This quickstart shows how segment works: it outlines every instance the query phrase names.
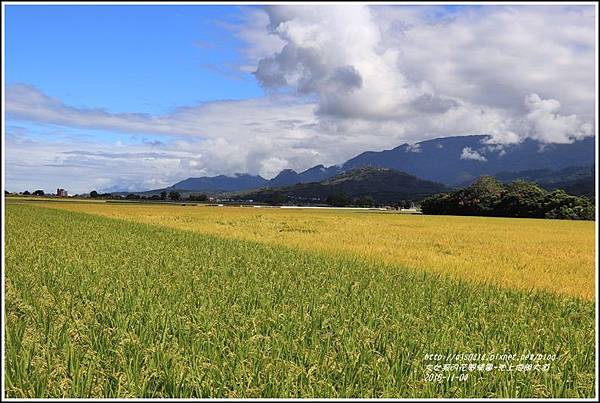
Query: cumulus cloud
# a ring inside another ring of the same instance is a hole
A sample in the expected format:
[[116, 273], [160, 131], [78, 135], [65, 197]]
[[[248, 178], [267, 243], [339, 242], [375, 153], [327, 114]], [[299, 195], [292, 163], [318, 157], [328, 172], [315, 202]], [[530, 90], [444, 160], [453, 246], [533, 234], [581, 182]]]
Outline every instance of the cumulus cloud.
[[[537, 6], [522, 6], [465, 8], [449, 17], [428, 21], [426, 15], [410, 19], [410, 27], [398, 35], [393, 35], [393, 28], [387, 29], [390, 46], [397, 46], [403, 50], [399, 68], [414, 81], [428, 81], [442, 94], [475, 104], [522, 112], [522, 98], [529, 93], [543, 93], [568, 105], [567, 113], [593, 114], [594, 89], [595, 12], [593, 7]], [[379, 13], [383, 19], [395, 21], [393, 10], [387, 9]]]
[[[350, 5], [322, 7], [285, 5], [267, 8], [269, 35], [278, 37], [284, 44], [280, 50], [260, 59], [254, 75], [267, 90], [293, 90], [299, 95], [312, 94], [318, 100], [316, 112], [320, 120], [335, 125], [331, 120], [368, 121], [375, 130], [383, 121], [408, 137], [478, 133], [491, 134], [494, 143], [514, 143], [530, 136], [544, 142], [562, 142], [592, 134], [595, 95], [594, 88], [595, 13], [593, 7], [535, 6], [462, 8], [460, 12], [447, 15], [439, 7], [409, 7]], [[569, 117], [557, 117], [551, 122], [548, 116], [538, 121], [523, 104], [523, 98], [533, 93], [545, 93], [550, 99], [561, 100]], [[548, 128], [553, 134], [540, 134]], [[578, 126], [568, 123], [577, 120]]]
[[486, 157], [469, 147], [465, 147], [462, 151], [460, 158], [460, 159], [467, 160], [471, 160], [485, 162], [487, 161]]
[[362, 5], [316, 7], [315, 6], [273, 6], [267, 9], [270, 21], [271, 32], [279, 37], [285, 44], [281, 51], [260, 60], [255, 74], [258, 80], [268, 89], [293, 88], [298, 94], [316, 94], [319, 100], [318, 114], [339, 118], [390, 119], [396, 116], [399, 108], [422, 95], [425, 90], [411, 85], [397, 68], [399, 50], [392, 47], [379, 52], [378, 47], [382, 40], [382, 34], [368, 6]]
[[562, 115], [558, 113], [561, 106], [560, 102], [554, 99], [542, 99], [538, 94], [531, 94], [526, 97], [524, 102], [528, 112], [526, 116], [526, 120], [530, 125], [530, 137], [537, 139], [545, 143], [570, 143], [575, 139], [583, 138], [592, 134], [592, 127], [590, 123], [584, 123], [579, 120], [575, 114], [567, 115]]

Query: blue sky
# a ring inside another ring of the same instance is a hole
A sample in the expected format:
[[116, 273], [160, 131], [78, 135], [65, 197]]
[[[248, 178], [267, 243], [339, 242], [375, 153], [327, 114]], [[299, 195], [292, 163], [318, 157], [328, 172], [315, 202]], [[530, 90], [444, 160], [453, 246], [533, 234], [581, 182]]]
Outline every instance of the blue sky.
[[223, 6], [52, 6], [32, 6], [10, 5], [6, 7], [6, 83], [27, 83], [76, 107], [101, 107], [113, 112], [165, 113], [178, 106], [219, 99], [240, 99], [259, 96], [264, 92], [250, 74], [236, 74], [232, 66], [240, 62], [238, 50], [243, 44], [228, 27], [237, 24], [242, 17], [239, 7]]
[[350, 4], [315, 6], [97, 5], [5, 5], [5, 189], [12, 191], [64, 188], [75, 194], [97, 190], [144, 190], [167, 186], [185, 178], [245, 172], [270, 178], [286, 167], [300, 171], [318, 164], [336, 165], [366, 150], [381, 150], [437, 137], [489, 133], [501, 152], [502, 145], [532, 138], [547, 143], [566, 143], [595, 133], [595, 40], [596, 10], [595, 6], [376, 6]]

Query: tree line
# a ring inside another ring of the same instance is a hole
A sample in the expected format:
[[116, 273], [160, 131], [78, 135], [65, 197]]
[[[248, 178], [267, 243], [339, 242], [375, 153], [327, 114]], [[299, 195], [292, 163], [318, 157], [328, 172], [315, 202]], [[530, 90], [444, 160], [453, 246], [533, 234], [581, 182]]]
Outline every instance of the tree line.
[[443, 193], [424, 199], [421, 203], [421, 209], [424, 214], [486, 216], [507, 217], [540, 218], [587, 220], [595, 220], [595, 206], [592, 199], [570, 195], [561, 189], [546, 191], [534, 183], [520, 180], [504, 185], [496, 179], [490, 176], [482, 176], [470, 186], [453, 192]]
[[273, 192], [270, 196], [258, 200], [274, 206], [288, 205], [310, 205], [323, 203], [332, 207], [375, 207], [388, 206], [396, 209], [405, 208], [413, 208], [416, 203], [412, 200], [398, 200], [397, 202], [384, 204], [379, 202], [373, 197], [369, 195], [361, 196], [351, 196], [343, 192], [336, 192], [328, 194], [326, 198], [322, 199], [317, 197], [311, 198], [294, 197], [287, 195], [283, 192]]
[[[159, 201], [163, 200], [180, 201], [186, 200], [187, 201], [208, 201], [209, 199], [206, 194], [190, 194], [186, 197], [183, 197], [179, 192], [175, 191], [165, 192], [167, 191], [163, 191], [159, 194], [155, 194], [150, 196], [146, 196], [133, 193], [129, 193], [125, 195], [125, 199], [130, 200], [150, 200]], [[112, 199], [116, 197], [113, 194], [109, 193], [100, 193], [94, 190], [90, 194], [90, 198], [97, 199]]]
[[[20, 193], [20, 194], [20, 195], [27, 196], [33, 195], [34, 196], [43, 196], [47, 194], [43, 191], [45, 190], [39, 190], [39, 189], [32, 192], [26, 190]], [[9, 195], [14, 194], [10, 192], [6, 190], [4, 192], [5, 195]], [[19, 194], [19, 193], [15, 193], [15, 194]]]

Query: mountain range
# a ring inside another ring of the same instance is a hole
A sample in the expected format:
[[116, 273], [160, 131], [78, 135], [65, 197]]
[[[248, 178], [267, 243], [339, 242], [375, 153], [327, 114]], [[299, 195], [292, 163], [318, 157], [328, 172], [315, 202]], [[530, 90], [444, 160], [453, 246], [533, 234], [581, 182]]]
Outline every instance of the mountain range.
[[519, 179], [531, 182], [535, 182], [543, 188], [549, 191], [556, 189], [564, 189], [567, 193], [579, 196], [595, 197], [595, 169], [594, 165], [581, 167], [569, 167], [557, 171], [546, 169], [522, 171], [520, 172], [501, 172], [494, 175], [500, 181], [506, 183]]
[[483, 175], [492, 175], [504, 171], [518, 172], [527, 170], [542, 169], [558, 170], [573, 166], [593, 165], [595, 161], [595, 137], [590, 137], [568, 144], [545, 144], [529, 139], [517, 144], [501, 145], [487, 144], [491, 137], [478, 135], [472, 136], [448, 137], [425, 141], [412, 145], [404, 144], [392, 149], [379, 152], [365, 152], [343, 163], [344, 170], [365, 165], [392, 168], [426, 179], [443, 183], [450, 186], [454, 186]]
[[218, 193], [264, 188], [275, 188], [322, 181], [344, 172], [361, 167], [391, 168], [425, 180], [436, 182], [452, 187], [458, 187], [482, 175], [505, 175], [538, 172], [554, 173], [559, 179], [562, 170], [575, 167], [590, 166], [595, 165], [595, 137], [588, 137], [569, 144], [545, 144], [529, 138], [518, 144], [499, 145], [490, 143], [491, 137], [486, 135], [473, 135], [438, 138], [413, 144], [403, 144], [389, 150], [364, 152], [339, 165], [328, 166], [318, 165], [301, 172], [286, 168], [270, 180], [257, 175], [239, 173], [232, 176], [221, 175], [210, 177], [189, 178], [163, 189], [158, 189], [140, 193], [147, 194], [154, 194], [164, 190], [168, 191]]
[[318, 182], [304, 183], [270, 189], [266, 188], [252, 191], [240, 192], [228, 196], [237, 199], [249, 200], [268, 203], [291, 201], [295, 203], [332, 203], [330, 198], [337, 198], [340, 203], [344, 198], [346, 203], [353, 199], [365, 202], [369, 201], [378, 204], [395, 204], [402, 200], [420, 200], [428, 196], [451, 190], [445, 185], [421, 179], [403, 172], [387, 168], [360, 167], [339, 173], [334, 176]]
[[189, 178], [179, 182], [168, 188], [165, 190], [183, 190], [220, 193], [223, 192], [227, 192], [264, 187], [268, 182], [267, 180], [258, 175], [254, 175], [237, 173], [232, 176], [221, 175], [210, 177]]

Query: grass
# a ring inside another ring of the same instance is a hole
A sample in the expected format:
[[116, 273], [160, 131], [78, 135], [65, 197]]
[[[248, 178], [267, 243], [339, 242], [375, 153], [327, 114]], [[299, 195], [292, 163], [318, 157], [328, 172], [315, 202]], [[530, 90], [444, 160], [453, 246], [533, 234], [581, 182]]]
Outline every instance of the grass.
[[147, 205], [112, 205], [101, 203], [39, 203], [44, 206], [89, 213], [137, 222], [149, 223], [233, 239], [256, 241], [266, 244], [286, 246], [307, 251], [323, 252], [331, 255], [357, 257], [372, 264], [389, 264], [453, 276], [477, 284], [490, 284], [524, 290], [542, 290], [565, 296], [579, 297], [592, 301], [595, 296], [595, 241], [594, 222], [530, 219], [405, 215], [376, 212], [295, 210], [223, 207]]
[[[381, 262], [368, 264], [350, 254], [344, 257], [249, 241], [235, 240], [158, 226], [29, 205], [6, 205], [6, 261], [5, 384], [8, 397], [594, 397], [594, 303], [583, 299], [562, 297], [543, 292], [524, 292], [492, 286], [481, 286], [432, 273], [414, 271]], [[468, 353], [555, 353], [559, 356], [548, 372], [470, 372], [467, 381], [426, 382], [425, 354]]]

